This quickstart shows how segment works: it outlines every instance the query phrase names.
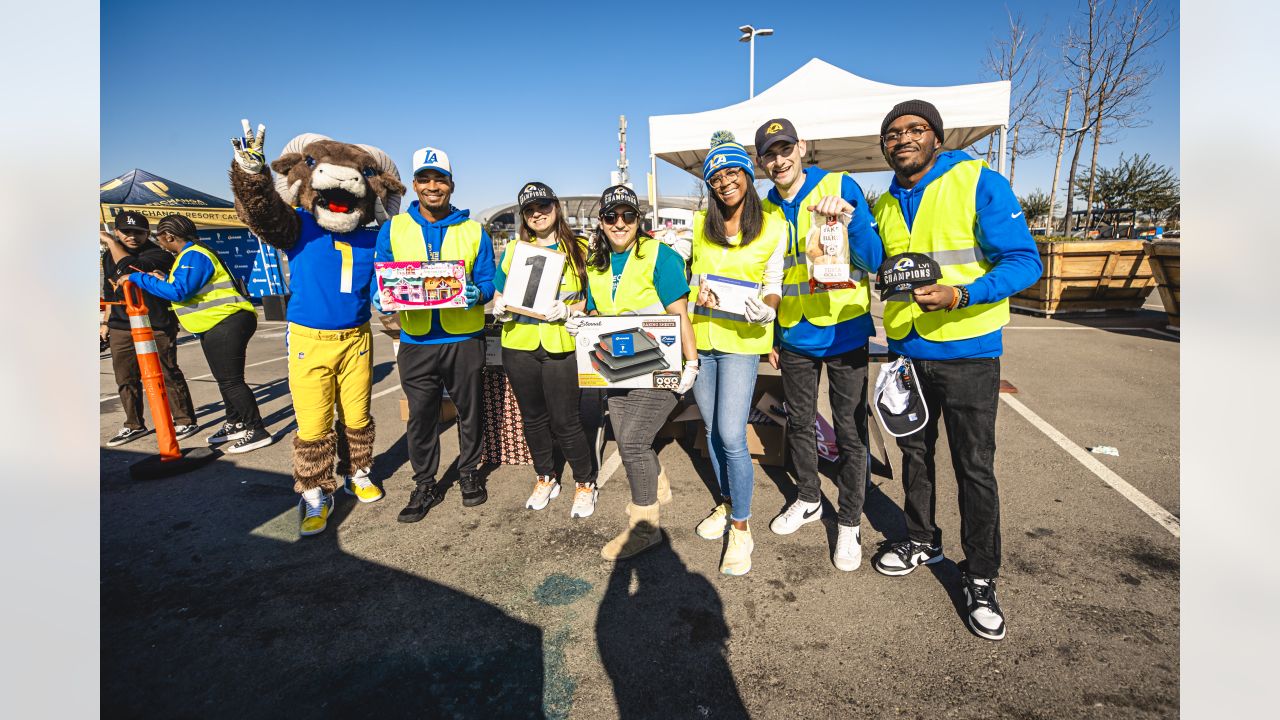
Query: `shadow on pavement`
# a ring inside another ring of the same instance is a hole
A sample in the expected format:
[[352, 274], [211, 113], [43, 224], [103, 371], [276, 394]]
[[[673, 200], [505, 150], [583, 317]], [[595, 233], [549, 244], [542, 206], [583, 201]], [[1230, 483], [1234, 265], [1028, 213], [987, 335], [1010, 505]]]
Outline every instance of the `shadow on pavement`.
[[297, 538], [291, 477], [218, 462], [190, 475], [147, 483], [129, 481], [126, 467], [143, 454], [104, 449], [102, 457], [101, 616], [101, 709], [103, 717], [334, 718], [369, 717], [544, 718], [543, 630], [512, 617], [491, 604], [422, 577], [354, 557], [342, 551], [335, 531], [356, 503], [340, 492], [328, 531], [309, 538]]
[[597, 647], [618, 704], [618, 718], [625, 720], [681, 718], [749, 718], [726, 658], [729, 630], [718, 593], [708, 580], [688, 570], [667, 540], [661, 544], [629, 560], [618, 562], [613, 570], [599, 609], [596, 626]]

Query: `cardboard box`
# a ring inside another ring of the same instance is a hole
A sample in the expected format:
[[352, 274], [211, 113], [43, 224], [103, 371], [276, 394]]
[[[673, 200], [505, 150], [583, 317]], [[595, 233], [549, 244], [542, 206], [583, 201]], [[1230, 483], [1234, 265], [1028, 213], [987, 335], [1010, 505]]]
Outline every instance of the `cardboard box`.
[[[682, 364], [680, 321], [679, 316], [665, 315], [631, 316], [599, 316], [584, 318], [578, 331], [576, 352], [579, 386], [583, 388], [656, 388], [674, 390], [678, 387]], [[614, 337], [619, 339], [614, 353]]]
[[[457, 417], [457, 410], [452, 400], [446, 396], [442, 399], [439, 423], [445, 423]], [[402, 421], [407, 422], [409, 418], [409, 407], [407, 397], [402, 396], [400, 400], [400, 415]]]
[[[747, 427], [747, 445], [753, 461], [763, 466], [784, 467], [786, 460], [786, 418], [782, 411], [782, 387], [780, 375], [759, 374], [753, 392], [753, 406], [768, 422], [749, 423]], [[697, 420], [694, 445], [696, 449], [701, 450], [704, 457], [709, 457], [704, 426], [696, 405], [679, 415], [678, 419]]]

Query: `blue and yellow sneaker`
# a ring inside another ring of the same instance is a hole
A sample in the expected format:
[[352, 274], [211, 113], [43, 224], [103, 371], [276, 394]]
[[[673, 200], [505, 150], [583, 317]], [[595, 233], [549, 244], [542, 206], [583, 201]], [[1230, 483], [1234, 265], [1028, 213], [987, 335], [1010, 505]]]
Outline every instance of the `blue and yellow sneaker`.
[[327, 525], [327, 520], [331, 513], [334, 505], [333, 496], [320, 490], [318, 499], [314, 502], [309, 500], [305, 492], [299, 503], [300, 521], [300, 536], [314, 535], [323, 532]]
[[384, 494], [370, 479], [371, 468], [362, 468], [352, 475], [345, 477], [344, 488], [347, 493], [356, 497], [362, 503], [368, 503], [375, 502], [383, 498]]

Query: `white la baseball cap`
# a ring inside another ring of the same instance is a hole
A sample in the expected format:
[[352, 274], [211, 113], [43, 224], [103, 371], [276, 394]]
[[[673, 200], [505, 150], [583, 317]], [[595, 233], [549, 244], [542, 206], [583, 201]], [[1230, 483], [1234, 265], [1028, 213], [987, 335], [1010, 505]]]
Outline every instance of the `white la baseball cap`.
[[414, 152], [412, 160], [413, 175], [428, 169], [435, 170], [451, 177], [451, 168], [448, 156], [444, 151], [431, 147], [424, 147]]

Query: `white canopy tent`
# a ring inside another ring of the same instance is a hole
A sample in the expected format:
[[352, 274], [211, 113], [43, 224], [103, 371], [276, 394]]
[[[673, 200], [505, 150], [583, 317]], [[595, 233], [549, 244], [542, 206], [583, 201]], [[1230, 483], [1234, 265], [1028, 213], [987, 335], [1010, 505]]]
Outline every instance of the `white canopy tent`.
[[759, 125], [768, 119], [782, 117], [791, 120], [807, 146], [806, 161], [832, 171], [866, 172], [890, 170], [879, 149], [880, 125], [886, 113], [899, 102], [920, 98], [936, 105], [944, 123], [945, 149], [963, 149], [994, 132], [1000, 132], [999, 172], [1004, 172], [1004, 132], [1009, 118], [1010, 82], [1006, 81], [939, 87], [897, 86], [871, 81], [815, 58], [790, 75], [753, 98], [734, 105], [697, 113], [649, 117], [651, 161], [656, 178], [656, 158], [662, 159], [699, 177], [712, 133], [729, 129], [754, 155], [754, 134]]

